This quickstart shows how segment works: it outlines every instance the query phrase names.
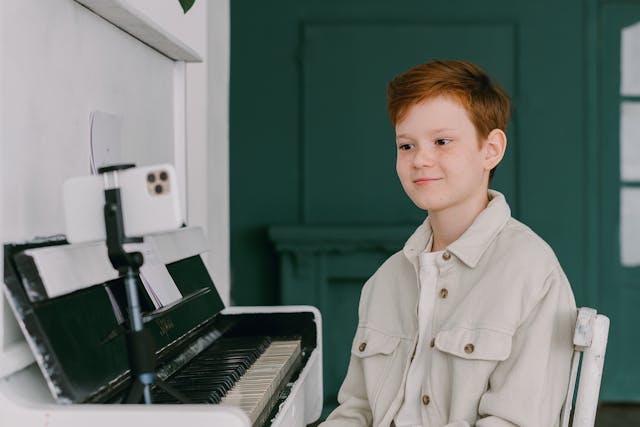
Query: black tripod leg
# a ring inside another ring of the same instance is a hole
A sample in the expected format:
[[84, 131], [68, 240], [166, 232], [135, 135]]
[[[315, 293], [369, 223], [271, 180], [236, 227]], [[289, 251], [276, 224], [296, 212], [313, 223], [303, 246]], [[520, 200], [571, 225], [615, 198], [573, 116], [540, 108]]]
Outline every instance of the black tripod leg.
[[134, 379], [132, 383], [128, 393], [124, 401], [124, 403], [128, 404], [132, 403], [136, 404], [141, 402], [144, 386], [138, 379]]
[[173, 387], [166, 383], [156, 377], [153, 383], [158, 387], [163, 390], [170, 395], [178, 400], [182, 403], [186, 404], [193, 403], [192, 401], [179, 391]]

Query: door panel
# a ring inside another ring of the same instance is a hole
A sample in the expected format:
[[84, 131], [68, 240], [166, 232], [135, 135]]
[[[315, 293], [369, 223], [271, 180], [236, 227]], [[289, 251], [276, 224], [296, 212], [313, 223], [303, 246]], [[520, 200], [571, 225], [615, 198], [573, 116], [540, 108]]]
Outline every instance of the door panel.
[[[422, 220], [425, 214], [407, 201], [395, 173], [395, 136], [386, 111], [386, 85], [396, 75], [419, 63], [438, 58], [460, 58], [474, 61], [486, 69], [510, 94], [515, 95], [514, 78], [515, 65], [514, 50], [515, 30], [510, 25], [392, 25], [341, 23], [337, 24], [310, 24], [304, 26], [303, 51], [303, 104], [304, 112], [302, 149], [304, 153], [303, 177], [304, 219], [307, 224], [378, 224], [387, 222], [416, 223]], [[515, 200], [517, 186], [514, 163], [517, 141], [512, 141], [496, 175], [495, 187], [504, 192], [508, 199]]]

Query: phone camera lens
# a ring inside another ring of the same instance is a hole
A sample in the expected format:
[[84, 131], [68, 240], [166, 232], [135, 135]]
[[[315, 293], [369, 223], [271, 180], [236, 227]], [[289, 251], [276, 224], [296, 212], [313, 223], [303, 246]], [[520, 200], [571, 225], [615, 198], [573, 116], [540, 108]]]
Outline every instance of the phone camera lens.
[[156, 179], [155, 175], [153, 173], [149, 173], [147, 176], [147, 181], [150, 183], [154, 183]]
[[168, 179], [168, 175], [166, 171], [161, 171], [159, 175], [161, 181], [166, 181]]
[[163, 191], [163, 186], [159, 184], [157, 185], [155, 185], [154, 190], [156, 194], [161, 194]]

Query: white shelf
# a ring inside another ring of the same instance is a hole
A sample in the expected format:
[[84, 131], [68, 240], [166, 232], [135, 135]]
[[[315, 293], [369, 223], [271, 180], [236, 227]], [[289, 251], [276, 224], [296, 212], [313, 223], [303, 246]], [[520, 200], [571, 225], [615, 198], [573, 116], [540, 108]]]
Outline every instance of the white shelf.
[[[180, 37], [169, 29], [159, 25], [155, 19], [136, 7], [133, 0], [75, 0], [119, 28], [147, 45], [176, 61], [195, 62], [201, 62], [202, 58], [198, 52], [180, 39]], [[179, 8], [178, 0], [175, 0], [175, 6]]]

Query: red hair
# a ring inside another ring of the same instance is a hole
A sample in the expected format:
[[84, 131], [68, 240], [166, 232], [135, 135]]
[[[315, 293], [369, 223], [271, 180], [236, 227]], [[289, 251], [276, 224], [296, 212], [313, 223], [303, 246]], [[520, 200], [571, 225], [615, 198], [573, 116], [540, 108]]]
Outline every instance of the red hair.
[[[468, 61], [452, 60], [436, 60], [419, 65], [397, 76], [390, 81], [387, 88], [387, 107], [393, 127], [405, 117], [410, 107], [433, 97], [442, 96], [453, 97], [464, 107], [480, 138], [486, 138], [493, 129], [500, 129], [506, 133], [507, 125], [509, 118], [511, 105], [510, 98], [504, 90], [490, 79], [488, 75], [478, 66]], [[489, 176], [493, 177], [494, 169]]]

